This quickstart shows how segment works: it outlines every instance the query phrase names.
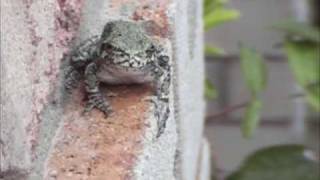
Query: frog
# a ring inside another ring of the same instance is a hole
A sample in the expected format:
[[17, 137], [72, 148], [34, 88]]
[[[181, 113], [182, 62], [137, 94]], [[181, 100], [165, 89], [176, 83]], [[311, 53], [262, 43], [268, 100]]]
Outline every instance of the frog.
[[101, 111], [107, 118], [113, 111], [109, 101], [102, 94], [99, 87], [100, 83], [111, 84], [140, 84], [151, 83], [154, 90], [154, 98], [151, 98], [154, 105], [154, 115], [157, 120], [157, 130], [156, 137], [158, 138], [164, 133], [170, 112], [169, 103], [169, 91], [171, 84], [171, 73], [170, 56], [165, 48], [150, 35], [149, 36], [141, 22], [136, 22], [125, 20], [114, 20], [106, 23], [101, 34], [87, 39], [82, 42], [72, 50], [68, 56], [68, 64], [65, 71], [64, 86], [68, 94], [72, 93], [73, 89], [77, 88], [79, 83], [83, 81], [87, 100], [83, 113], [87, 114], [94, 109]]

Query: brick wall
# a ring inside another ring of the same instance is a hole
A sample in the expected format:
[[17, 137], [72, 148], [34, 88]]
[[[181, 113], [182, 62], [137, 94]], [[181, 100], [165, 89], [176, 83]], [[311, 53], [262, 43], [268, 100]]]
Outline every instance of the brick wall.
[[[194, 0], [185, 1], [165, 0], [119, 0], [71, 0], [67, 1], [57, 0], [2, 0], [1, 5], [1, 120], [0, 163], [1, 167], [0, 178], [8, 179], [12, 175], [16, 175], [15, 179], [69, 179], [108, 179], [112, 180], [121, 179], [157, 180], [172, 179], [208, 179], [208, 157], [208, 146], [202, 139], [203, 117], [204, 103], [202, 98], [203, 86], [203, 75], [201, 2]], [[153, 94], [153, 88], [147, 85], [113, 86], [102, 86], [103, 95], [108, 96], [115, 111], [111, 117], [105, 119], [100, 112], [94, 111], [88, 116], [82, 116], [84, 94], [81, 87], [66, 101], [61, 92], [61, 67], [63, 63], [63, 54], [68, 52], [74, 45], [91, 36], [100, 34], [105, 23], [117, 19], [124, 19], [134, 21], [150, 21], [145, 27], [149, 35], [157, 38], [166, 48], [171, 55], [173, 64], [174, 78], [170, 95], [170, 104], [171, 112], [165, 134], [155, 141], [156, 125], [152, 103], [146, 100]]]

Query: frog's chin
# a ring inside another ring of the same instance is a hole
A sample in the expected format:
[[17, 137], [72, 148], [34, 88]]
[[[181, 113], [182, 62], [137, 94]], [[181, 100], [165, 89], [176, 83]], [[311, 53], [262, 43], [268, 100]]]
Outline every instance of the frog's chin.
[[122, 66], [116, 65], [111, 65], [109, 66], [104, 66], [98, 73], [98, 77], [102, 82], [114, 84], [121, 84], [121, 83], [125, 84], [136, 83], [140, 83], [151, 82], [152, 78], [149, 73], [145, 71], [140, 69], [130, 68]]

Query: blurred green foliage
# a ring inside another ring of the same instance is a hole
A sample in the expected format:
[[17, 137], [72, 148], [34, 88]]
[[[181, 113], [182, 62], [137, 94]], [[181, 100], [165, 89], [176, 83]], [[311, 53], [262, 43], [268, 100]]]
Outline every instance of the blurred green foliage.
[[288, 58], [290, 68], [295, 76], [296, 82], [303, 88], [306, 95], [306, 98], [309, 103], [316, 111], [320, 112], [320, 30], [316, 27], [306, 23], [288, 21], [283, 23], [277, 24], [273, 26], [276, 29], [285, 32], [287, 35], [284, 45], [285, 52]]
[[316, 111], [320, 111], [320, 70], [319, 72], [320, 65], [319, 54], [320, 48], [319, 44], [312, 43], [308, 42], [291, 42], [287, 41], [285, 45], [285, 50], [287, 54], [290, 67], [295, 76], [297, 83], [303, 88], [306, 95], [306, 98], [309, 103]]
[[267, 77], [266, 72], [266, 66], [261, 55], [256, 50], [241, 46], [240, 51], [240, 59], [242, 71], [244, 75], [244, 77], [246, 81], [247, 86], [254, 97], [259, 95], [265, 88], [266, 86]]
[[226, 22], [234, 20], [238, 18], [239, 17], [239, 13], [237, 11], [233, 10], [224, 9], [219, 7], [220, 8], [213, 9], [212, 12], [208, 13], [204, 18], [205, 26], [205, 30], [209, 30], [210, 29], [218, 26], [225, 23]]
[[286, 33], [289, 38], [299, 37], [307, 41], [313, 42], [316, 43], [320, 43], [320, 38], [319, 29], [316, 27], [304, 22], [289, 21], [285, 21], [285, 22], [278, 23], [273, 25], [272, 28], [276, 29], [285, 33]]
[[206, 44], [205, 47], [205, 54], [209, 56], [211, 56], [224, 55], [225, 53], [226, 52], [222, 49], [218, 47], [212, 45]]
[[[288, 64], [294, 75], [297, 83], [303, 88], [306, 98], [309, 103], [316, 111], [320, 112], [320, 28], [307, 23], [291, 21], [286, 21], [272, 26], [273, 28], [285, 33], [287, 38], [283, 42], [284, 51], [288, 58]], [[305, 153], [310, 151], [299, 145], [283, 145], [263, 149], [256, 152], [248, 157], [241, 167], [227, 178], [227, 180], [309, 180], [320, 180], [319, 173], [319, 161], [309, 160]], [[241, 127], [244, 137], [251, 137], [259, 123], [262, 106], [261, 94], [262, 94], [267, 85], [267, 67], [261, 54], [255, 50], [241, 45], [240, 52], [241, 67], [245, 82], [251, 94], [251, 98], [248, 103], [244, 116]], [[229, 0], [205, 0], [204, 5], [204, 16], [205, 30], [213, 29], [229, 21], [235, 20], [239, 17], [240, 13], [235, 10], [226, 8], [226, 4]], [[219, 56], [225, 54], [224, 50], [215, 46], [210, 45], [206, 45], [205, 50], [206, 55], [211, 56]], [[207, 98], [215, 98], [218, 94], [214, 86], [206, 79], [206, 89], [205, 93]]]
[[218, 95], [218, 93], [216, 89], [212, 83], [207, 79], [205, 81], [205, 87], [206, 85], [205, 92], [205, 96], [210, 99], [215, 99]]
[[[204, 27], [206, 31], [213, 29], [223, 24], [234, 20], [238, 18], [240, 14], [239, 12], [233, 9], [229, 9], [225, 6], [228, 2], [228, 0], [204, 0], [204, 12], [203, 16], [204, 22]], [[205, 47], [205, 54], [209, 56], [225, 55], [223, 54], [225, 54], [224, 50], [220, 48], [213, 45], [206, 44]], [[212, 83], [207, 79], [205, 83], [205, 96], [209, 99], [213, 99], [217, 97], [217, 92]]]
[[240, 51], [240, 60], [243, 75], [247, 86], [251, 93], [251, 99], [247, 107], [245, 112], [244, 119], [242, 122], [242, 132], [244, 137], [248, 138], [252, 136], [255, 130], [259, 123], [260, 117], [260, 113], [262, 106], [260, 95], [266, 87], [267, 79], [267, 75], [266, 66], [264, 62], [263, 58], [256, 50], [245, 47], [241, 44]]
[[[211, 30], [228, 22], [235, 20], [239, 18], [240, 14], [237, 10], [227, 8], [226, 5], [228, 2], [228, 0], [205, 0], [204, 3], [204, 13], [203, 17], [204, 21], [204, 25], [205, 31]], [[225, 54], [224, 50], [220, 48], [210, 45], [206, 44], [205, 49], [206, 55], [214, 56], [218, 55], [222, 55]]]
[[241, 128], [243, 136], [246, 138], [251, 138], [254, 133], [259, 123], [262, 105], [262, 101], [259, 99], [255, 97], [250, 100], [249, 104], [246, 108], [246, 110], [244, 115], [244, 119], [242, 122]]
[[[306, 23], [288, 21], [287, 22], [279, 23], [272, 27], [286, 33], [286, 39], [284, 43], [284, 49], [287, 56], [289, 65], [295, 77], [296, 81], [304, 90], [306, 99], [309, 103], [316, 111], [320, 111], [320, 30]], [[242, 131], [245, 137], [251, 137], [259, 122], [260, 117], [261, 105], [262, 103], [259, 96], [266, 86], [267, 71], [261, 55], [253, 49], [247, 48], [242, 46], [240, 49], [241, 65], [245, 80], [252, 97], [246, 110], [242, 124]]]
[[280, 145], [262, 149], [250, 155], [244, 162], [238, 170], [230, 175], [226, 180], [319, 180], [319, 162], [315, 161], [317, 160], [313, 152], [300, 145]]

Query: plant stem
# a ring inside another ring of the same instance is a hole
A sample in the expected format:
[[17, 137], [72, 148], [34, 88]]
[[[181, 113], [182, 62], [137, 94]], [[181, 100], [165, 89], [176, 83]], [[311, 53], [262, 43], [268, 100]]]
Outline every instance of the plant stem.
[[226, 116], [231, 113], [235, 111], [246, 107], [249, 103], [249, 101], [248, 101], [238, 104], [232, 106], [226, 107], [221, 111], [217, 113], [212, 114], [208, 114], [206, 117], [206, 121], [219, 119]]

